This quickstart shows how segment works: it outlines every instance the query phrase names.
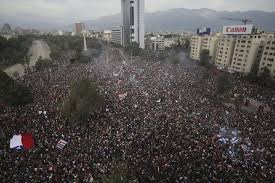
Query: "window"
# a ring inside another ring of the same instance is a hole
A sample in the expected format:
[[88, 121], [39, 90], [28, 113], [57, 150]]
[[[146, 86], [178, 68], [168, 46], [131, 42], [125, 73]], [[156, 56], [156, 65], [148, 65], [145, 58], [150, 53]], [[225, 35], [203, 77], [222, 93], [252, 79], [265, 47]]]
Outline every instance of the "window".
[[271, 42], [272, 41], [268, 41], [267, 44], [270, 44]]
[[267, 52], [264, 52], [264, 55], [267, 55]]
[[134, 24], [134, 7], [130, 7], [130, 25], [133, 26]]
[[271, 47], [271, 50], [275, 50], [275, 47]]
[[267, 64], [267, 67], [272, 67], [272, 64]]

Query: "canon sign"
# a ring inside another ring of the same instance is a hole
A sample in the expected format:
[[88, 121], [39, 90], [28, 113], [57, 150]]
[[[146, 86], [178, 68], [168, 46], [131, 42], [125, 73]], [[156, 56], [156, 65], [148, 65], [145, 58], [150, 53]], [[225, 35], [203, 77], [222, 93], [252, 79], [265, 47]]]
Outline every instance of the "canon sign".
[[232, 34], [237, 35], [248, 34], [252, 34], [253, 25], [233, 25], [231, 26], [224, 26], [223, 29], [223, 34], [230, 34], [228, 35]]

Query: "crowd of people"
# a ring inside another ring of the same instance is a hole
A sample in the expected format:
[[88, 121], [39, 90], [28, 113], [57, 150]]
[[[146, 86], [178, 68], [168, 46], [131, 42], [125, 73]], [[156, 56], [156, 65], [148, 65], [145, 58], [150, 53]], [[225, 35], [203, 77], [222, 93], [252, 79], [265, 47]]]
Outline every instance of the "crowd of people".
[[[269, 114], [254, 114], [228, 107], [216, 96], [216, 84], [217, 78], [214, 76], [207, 79], [203, 77], [205, 71], [187, 59], [176, 65], [155, 60], [146, 60], [136, 57], [131, 61], [117, 49], [108, 47], [103, 49], [102, 55], [92, 64], [75, 64], [63, 63], [57, 67], [41, 71], [33, 71], [18, 81], [31, 89], [34, 97], [34, 103], [25, 106], [14, 108], [6, 106], [1, 106], [0, 117], [2, 133], [1, 144], [0, 178], [2, 182], [101, 182], [104, 177], [114, 174], [116, 169], [123, 169], [128, 178], [140, 182], [275, 182], [275, 125], [273, 116]], [[68, 96], [71, 82], [84, 77], [95, 81], [101, 94], [105, 99], [105, 104], [84, 123], [76, 127], [68, 126], [67, 121], [59, 114], [62, 104]], [[35, 140], [35, 149], [20, 152], [9, 148], [9, 139], [15, 134], [20, 134], [26, 132], [32, 133]], [[254, 86], [243, 82], [236, 82], [236, 88], [246, 88], [246, 90], [236, 90], [245, 96], [254, 98]], [[61, 150], [55, 147], [60, 139], [69, 143]], [[266, 98], [275, 93], [271, 91], [264, 94], [256, 94], [256, 96]]]

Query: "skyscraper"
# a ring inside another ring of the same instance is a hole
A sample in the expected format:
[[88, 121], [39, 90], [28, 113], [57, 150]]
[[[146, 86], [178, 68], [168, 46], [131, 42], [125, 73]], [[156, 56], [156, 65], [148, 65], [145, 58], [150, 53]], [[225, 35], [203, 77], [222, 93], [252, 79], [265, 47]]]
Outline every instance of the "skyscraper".
[[84, 29], [85, 31], [85, 24], [81, 23], [82, 22], [79, 22], [75, 23], [75, 30], [76, 34], [80, 34]]
[[144, 0], [121, 0], [122, 21], [124, 32], [124, 45], [130, 44], [130, 43], [134, 42], [138, 43], [140, 48], [145, 48], [144, 39], [144, 13], [145, 5]]

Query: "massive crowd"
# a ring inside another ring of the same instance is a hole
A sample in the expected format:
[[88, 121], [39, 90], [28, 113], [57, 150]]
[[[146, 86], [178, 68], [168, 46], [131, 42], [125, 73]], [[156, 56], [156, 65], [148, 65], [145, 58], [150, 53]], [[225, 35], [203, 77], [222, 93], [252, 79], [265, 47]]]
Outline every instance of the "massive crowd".
[[[0, 123], [2, 131], [1, 143], [0, 182], [87, 182], [100, 181], [102, 177], [112, 174], [115, 168], [126, 169], [129, 176], [133, 177], [140, 182], [275, 182], [275, 129], [274, 118], [269, 114], [253, 114], [225, 106], [216, 96], [216, 80], [214, 76], [207, 79], [203, 78], [204, 70], [191, 63], [186, 59], [183, 63], [176, 65], [155, 61], [146, 61], [137, 57], [131, 62], [115, 48], [107, 48], [95, 63], [84, 65], [64, 63], [58, 67], [42, 71], [34, 71], [18, 81], [31, 88], [34, 98], [34, 102], [26, 106], [15, 108], [1, 105], [0, 116]], [[87, 123], [74, 127], [68, 126], [65, 119], [60, 116], [60, 108], [62, 103], [69, 94], [70, 83], [82, 77], [89, 78], [95, 81], [106, 101], [104, 107], [91, 116]], [[9, 140], [13, 135], [28, 131], [34, 135], [36, 146], [33, 150], [21, 152], [9, 149]], [[255, 86], [241, 82], [236, 82], [236, 90], [248, 97], [269, 98], [275, 96], [273, 91], [255, 94]], [[61, 138], [69, 143], [62, 150], [57, 149], [56, 145]], [[46, 115], [38, 112], [46, 110]]]

